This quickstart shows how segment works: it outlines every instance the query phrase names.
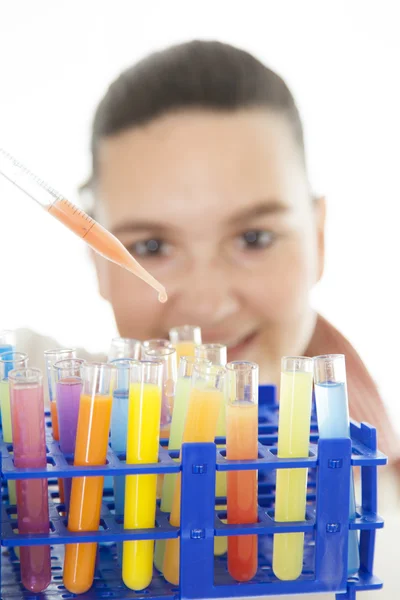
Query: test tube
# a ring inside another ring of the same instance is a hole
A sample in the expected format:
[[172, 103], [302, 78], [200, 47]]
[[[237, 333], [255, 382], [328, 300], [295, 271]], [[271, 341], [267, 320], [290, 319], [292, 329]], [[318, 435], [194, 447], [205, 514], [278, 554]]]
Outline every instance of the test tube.
[[[132, 365], [130, 371], [129, 406], [127, 442], [127, 464], [154, 463], [158, 462], [159, 436], [162, 396], [162, 381], [163, 363], [159, 361], [143, 361], [138, 365]], [[142, 475], [126, 475], [126, 482], [124, 516], [124, 529], [153, 528], [155, 524], [157, 474], [144, 474]], [[122, 576], [125, 584], [128, 588], [138, 591], [147, 587], [151, 583], [153, 568], [153, 558], [154, 540], [123, 542]]]
[[[10, 371], [14, 369], [21, 369], [27, 367], [28, 363], [28, 359], [27, 354], [6, 350], [0, 356], [0, 402], [2, 418], [2, 425], [3, 441], [8, 444], [13, 443], [11, 414], [10, 395], [8, 376]], [[16, 482], [12, 480], [8, 481], [8, 489], [9, 501], [11, 505], [16, 505]]]
[[161, 361], [163, 364], [162, 389], [162, 402], [160, 426], [160, 438], [169, 438], [170, 426], [172, 415], [177, 377], [176, 349], [172, 347], [161, 347], [157, 349], [151, 348], [145, 351], [145, 360], [150, 360]]
[[152, 339], [146, 340], [142, 343], [142, 347], [141, 356], [142, 360], [146, 360], [146, 352], [149, 350], [156, 350], [166, 348], [173, 348], [172, 344], [169, 340], [161, 338]]
[[[47, 465], [46, 456], [44, 406], [42, 372], [37, 369], [23, 368], [10, 371], [9, 376], [13, 441], [14, 464], [17, 468], [43, 468]], [[47, 534], [49, 530], [48, 479], [28, 479], [16, 481], [18, 528], [19, 534]], [[20, 547], [20, 559], [21, 577], [24, 587], [34, 593], [38, 593], [46, 589], [51, 580], [50, 546]]]
[[0, 355], [4, 353], [5, 352], [9, 352], [14, 350], [15, 348], [15, 334], [13, 331], [9, 330], [1, 330], [0, 333]]
[[[83, 384], [80, 402], [74, 460], [74, 466], [99, 466], [106, 464], [112, 405], [112, 395], [115, 385], [115, 373], [116, 369], [113, 365], [104, 363], [85, 364], [82, 368], [82, 378]], [[73, 532], [84, 531], [95, 531], [99, 528], [104, 476], [73, 477], [68, 522], [68, 529]], [[93, 582], [97, 543], [75, 543], [65, 545], [64, 574], [64, 584], [68, 591], [77, 594], [83, 593], [89, 589]]]
[[[72, 458], [74, 456], [77, 430], [80, 399], [82, 388], [82, 368], [85, 363], [83, 359], [63, 359], [54, 363], [54, 372], [56, 384], [56, 399], [59, 430], [59, 443], [61, 451], [66, 455]], [[64, 479], [64, 501], [67, 514], [68, 514], [71, 491], [72, 479]]]
[[[216, 343], [200, 344], [195, 349], [195, 357], [211, 360], [211, 364], [223, 366], [227, 365], [227, 349], [226, 345]], [[227, 472], [216, 471], [216, 498], [226, 498], [227, 494]], [[223, 402], [221, 408], [217, 426], [217, 437], [226, 437], [226, 409], [225, 402]], [[218, 556], [225, 554], [227, 550], [228, 541], [226, 537], [215, 537], [214, 542], [214, 554]], [[218, 505], [215, 510], [226, 510], [226, 505]], [[218, 448], [223, 448], [225, 445], [218, 445]]]
[[198, 326], [184, 325], [170, 329], [169, 334], [170, 341], [176, 349], [177, 353], [177, 363], [179, 363], [181, 356], [194, 356], [196, 346], [202, 343], [201, 330]]
[[[258, 456], [258, 365], [250, 362], [229, 362], [227, 366], [227, 400], [226, 413], [227, 421], [226, 456], [228, 460], [255, 460]], [[227, 515], [229, 524], [243, 524], [256, 523], [258, 519], [257, 508], [257, 470], [246, 470], [242, 471], [229, 471], [227, 479]], [[228, 536], [228, 570], [231, 576], [239, 582], [248, 581], [255, 576], [258, 564], [257, 560], [258, 546], [257, 535]]]
[[54, 367], [54, 363], [60, 360], [76, 358], [76, 350], [71, 348], [58, 348], [45, 351], [44, 356], [47, 374], [48, 394], [50, 405], [51, 417], [53, 434], [54, 440], [59, 441], [59, 432], [56, 397], [56, 387]]
[[108, 362], [111, 362], [117, 359], [128, 359], [139, 360], [141, 351], [141, 342], [138, 340], [129, 338], [115, 337], [111, 341], [108, 357]]
[[[219, 414], [221, 405], [224, 400], [224, 387], [226, 370], [222, 367], [197, 365], [195, 364], [193, 368], [190, 396], [182, 442], [214, 442]], [[179, 584], [180, 546], [179, 538], [166, 540], [163, 568], [163, 574], [166, 580], [175, 585]], [[172, 508], [170, 518], [171, 525], [179, 527], [180, 521], [181, 476], [179, 472], [175, 484]]]
[[[307, 458], [309, 449], [313, 378], [313, 362], [311, 358], [305, 357], [283, 357], [281, 371], [278, 438], [278, 458]], [[306, 507], [307, 469], [299, 468], [292, 469], [277, 469], [276, 480], [275, 515], [275, 521], [280, 522], [303, 521], [305, 517]], [[304, 545], [304, 533], [300, 533], [275, 534], [273, 546], [273, 572], [278, 579], [285, 580], [296, 580], [302, 572]]]
[[[138, 366], [141, 362], [130, 359], [123, 358], [113, 360], [112, 363], [116, 368], [116, 384], [113, 393], [113, 403], [111, 419], [111, 437], [110, 435], [111, 446], [115, 453], [122, 455], [126, 455], [128, 414], [129, 400], [128, 402], [130, 377], [130, 368], [134, 365]], [[125, 476], [120, 475], [113, 477], [115, 512], [117, 516], [122, 517], [124, 512], [125, 484]], [[118, 559], [121, 566], [122, 563], [122, 543], [117, 543]], [[125, 457], [120, 457], [121, 462], [125, 462]]]
[[[314, 358], [314, 377], [319, 439], [342, 438], [350, 438], [350, 426], [346, 375], [345, 356], [340, 354], [318, 356]], [[349, 530], [348, 537], [348, 575], [353, 576], [358, 572], [360, 565], [358, 534], [357, 530]], [[351, 472], [350, 489], [350, 519], [356, 519], [356, 509], [353, 472]]]
[[[211, 361], [204, 359], [197, 359], [193, 357], [181, 357], [179, 367], [171, 425], [168, 447], [169, 450], [177, 450], [181, 448], [188, 403], [190, 394], [191, 379], [194, 363], [203, 366], [211, 366]], [[176, 476], [176, 473], [164, 475], [162, 490], [160, 510], [167, 513], [171, 513]], [[156, 540], [155, 549], [154, 563], [158, 570], [162, 572], [166, 540]]]

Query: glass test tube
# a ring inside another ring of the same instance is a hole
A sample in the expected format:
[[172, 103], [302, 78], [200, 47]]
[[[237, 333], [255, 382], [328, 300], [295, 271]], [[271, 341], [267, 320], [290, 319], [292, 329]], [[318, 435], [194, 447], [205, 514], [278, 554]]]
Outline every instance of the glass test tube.
[[9, 352], [15, 350], [15, 334], [13, 331], [9, 330], [1, 330], [0, 333], [0, 355], [5, 352]]
[[[28, 363], [28, 357], [26, 354], [9, 350], [4, 350], [0, 357], [0, 403], [2, 418], [2, 425], [3, 441], [8, 444], [13, 442], [12, 429], [10, 394], [8, 376], [9, 372], [14, 369], [21, 369], [27, 367]], [[10, 479], [7, 484], [8, 489], [9, 501], [11, 505], [16, 505], [16, 482]], [[13, 348], [10, 344], [9, 348]]]
[[128, 338], [116, 337], [111, 340], [110, 348], [108, 355], [108, 362], [111, 362], [117, 359], [129, 359], [138, 360], [142, 357], [140, 356], [141, 350], [141, 343], [139, 340]]
[[[130, 368], [129, 406], [127, 443], [127, 464], [154, 463], [158, 462], [160, 418], [161, 414], [163, 363], [159, 361], [145, 361]], [[144, 474], [142, 475], [126, 475], [126, 481], [124, 515], [124, 529], [151, 528], [155, 527], [157, 474]], [[154, 540], [123, 542], [122, 576], [125, 584], [128, 588], [138, 591], [147, 587], [151, 582], [153, 570], [153, 558]]]
[[[37, 369], [24, 368], [10, 371], [9, 376], [13, 441], [14, 464], [18, 468], [43, 468], [47, 465], [46, 455], [44, 406], [42, 372]], [[18, 531], [22, 534], [49, 533], [48, 483], [47, 479], [16, 480]], [[46, 589], [51, 580], [50, 545], [44, 546], [20, 547], [21, 576], [24, 587], [34, 593], [38, 593]]]
[[[170, 432], [168, 450], [177, 450], [181, 448], [188, 405], [190, 393], [191, 379], [194, 363], [203, 366], [211, 366], [211, 361], [203, 359], [197, 359], [193, 357], [181, 357], [178, 374]], [[176, 478], [177, 474], [164, 474], [160, 510], [163, 512], [171, 512]], [[156, 540], [155, 549], [154, 563], [158, 570], [162, 573], [166, 540]]]
[[162, 389], [162, 402], [160, 428], [160, 438], [169, 438], [171, 418], [174, 404], [175, 390], [177, 378], [177, 367], [176, 352], [175, 348], [169, 347], [164, 347], [156, 349], [152, 348], [145, 351], [145, 360], [150, 360], [161, 361], [163, 364]]
[[[250, 362], [229, 362], [227, 366], [227, 400], [226, 413], [227, 423], [226, 446], [226, 459], [231, 460], [255, 460], [258, 456], [258, 365]], [[243, 524], [256, 523], [258, 519], [257, 510], [257, 470], [251, 471], [228, 471], [227, 476], [227, 515], [229, 524]], [[253, 578], [256, 573], [258, 564], [257, 560], [258, 546], [257, 535], [228, 536], [228, 571], [233, 578], [238, 581], [247, 581]]]
[[[194, 365], [193, 369], [190, 396], [182, 442], [214, 442], [219, 414], [221, 405], [224, 400], [224, 387], [226, 370], [222, 367]], [[175, 585], [179, 584], [180, 540], [177, 538], [166, 540], [163, 568], [163, 574], [167, 581]], [[175, 485], [172, 508], [170, 518], [170, 523], [175, 526], [179, 526], [180, 519], [181, 475], [179, 472]]]
[[142, 344], [141, 356], [142, 360], [146, 360], [146, 352], [149, 350], [158, 350], [164, 348], [172, 348], [173, 346], [171, 342], [166, 339], [160, 338], [158, 339], [153, 339], [145, 340]]
[[[74, 460], [74, 466], [98, 466], [106, 464], [112, 405], [112, 395], [115, 384], [115, 368], [112, 364], [100, 363], [85, 364], [82, 368], [82, 378], [83, 384], [80, 402]], [[74, 477], [72, 483], [68, 527], [69, 531], [95, 531], [99, 528], [104, 476], [89, 476], [87, 477]], [[78, 594], [87, 591], [93, 583], [97, 544], [93, 543], [66, 544], [65, 550], [64, 571], [64, 584], [68, 591]]]
[[183, 326], [172, 328], [169, 332], [169, 337], [171, 342], [176, 349], [177, 353], [177, 362], [179, 365], [180, 358], [183, 356], [194, 356], [196, 346], [202, 343], [200, 326], [184, 325]]
[[[279, 409], [278, 450], [278, 458], [308, 458], [309, 447], [313, 377], [313, 362], [311, 358], [305, 357], [284, 357], [282, 360]], [[277, 469], [276, 479], [275, 520], [279, 522], [301, 521], [305, 520], [306, 504], [307, 476], [307, 469], [299, 468], [292, 469]], [[273, 545], [273, 572], [278, 579], [285, 580], [295, 580], [300, 576], [303, 564], [304, 540], [304, 533], [275, 534]]]
[[[82, 368], [85, 363], [83, 359], [63, 359], [54, 363], [54, 373], [56, 385], [56, 400], [59, 431], [59, 443], [61, 451], [70, 458], [74, 457], [77, 429], [80, 400], [82, 389]], [[64, 503], [68, 515], [71, 491], [72, 479], [63, 479], [64, 487]]]
[[[113, 393], [113, 403], [111, 419], [111, 431], [110, 440], [111, 446], [114, 452], [119, 455], [121, 462], [125, 462], [127, 445], [127, 437], [130, 375], [130, 369], [132, 365], [138, 366], [141, 362], [131, 359], [122, 358], [116, 359], [111, 362], [116, 368], [116, 384]], [[113, 476], [114, 501], [115, 505], [115, 514], [122, 518], [124, 511], [125, 487], [125, 475]], [[122, 543], [117, 543], [118, 560], [121, 567], [122, 564]]]
[[[325, 355], [314, 358], [314, 372], [315, 392], [319, 438], [322, 439], [350, 437], [350, 426], [346, 376], [345, 355]], [[348, 575], [352, 576], [358, 572], [360, 565], [358, 534], [357, 530], [349, 530], [348, 545]], [[356, 508], [353, 473], [352, 471], [350, 485], [350, 519], [354, 519], [356, 515]]]
[[[227, 349], [226, 345], [214, 343], [202, 344], [195, 348], [195, 355], [196, 357], [210, 360], [212, 364], [216, 365], [225, 366], [227, 362]], [[216, 471], [216, 498], [226, 498], [227, 494], [227, 472]], [[217, 425], [217, 437], [226, 437], [226, 406], [223, 401]], [[215, 537], [214, 542], [214, 554], [218, 556], [225, 554], [227, 550], [228, 541], [226, 537]], [[220, 505], [216, 506], [216, 510], [226, 510], [226, 505]], [[225, 445], [219, 445], [218, 448], [223, 448]]]
[[53, 434], [54, 440], [59, 441], [59, 431], [57, 410], [56, 397], [56, 387], [54, 367], [54, 363], [60, 360], [76, 358], [76, 350], [69, 348], [59, 348], [45, 351], [44, 356], [47, 374], [48, 394], [50, 405], [51, 417]]

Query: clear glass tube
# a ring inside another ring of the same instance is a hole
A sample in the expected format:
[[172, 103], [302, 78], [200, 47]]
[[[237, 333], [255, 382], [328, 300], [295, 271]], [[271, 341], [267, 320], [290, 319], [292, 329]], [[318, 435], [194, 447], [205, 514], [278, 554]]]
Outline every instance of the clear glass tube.
[[[44, 468], [47, 464], [46, 453], [43, 388], [42, 373], [37, 369], [23, 368], [9, 371], [12, 428], [13, 432], [13, 445], [14, 463], [17, 468]], [[17, 480], [16, 485], [18, 524], [18, 531], [22, 534], [49, 533], [48, 479], [29, 479], [27, 480]], [[47, 588], [51, 580], [50, 546], [20, 547], [20, 554], [21, 576], [24, 587], [34, 593], [39, 593]]]
[[[319, 439], [342, 438], [350, 437], [350, 426], [346, 374], [345, 356], [340, 354], [318, 356], [314, 358], [314, 377]], [[358, 534], [357, 530], [349, 530], [348, 547], [348, 575], [352, 576], [358, 572], [360, 565]], [[350, 490], [350, 519], [354, 519], [356, 515], [356, 508], [353, 473], [351, 473]]]
[[141, 343], [139, 340], [128, 338], [117, 337], [112, 339], [110, 346], [108, 357], [108, 362], [111, 362], [117, 359], [128, 359], [139, 360], [141, 357]]
[[[138, 365], [132, 366], [130, 372], [129, 404], [126, 464], [153, 463], [158, 462], [160, 418], [161, 414], [162, 394], [163, 362], [159, 361], [143, 361]], [[126, 485], [124, 515], [124, 528], [128, 529], [145, 528], [153, 528], [155, 524], [157, 476], [151, 473], [141, 475], [127, 475], [126, 480]], [[138, 591], [147, 587], [151, 582], [153, 570], [153, 558], [154, 540], [128, 541], [123, 543], [122, 577], [125, 584], [128, 588]]]
[[13, 441], [12, 433], [11, 414], [10, 397], [8, 375], [14, 369], [21, 369], [28, 366], [28, 358], [27, 354], [13, 351], [7, 351], [0, 355], [0, 402], [2, 419], [3, 441], [9, 444]]
[[53, 436], [56, 441], [59, 441], [59, 432], [56, 397], [56, 385], [54, 368], [54, 363], [60, 360], [76, 358], [76, 350], [72, 348], [58, 348], [45, 351], [44, 355], [47, 377], [47, 387], [51, 413]]
[[[82, 390], [80, 401], [74, 460], [76, 466], [102, 465], [106, 463], [112, 406], [112, 395], [115, 387], [116, 369], [112, 364], [104, 363], [83, 364], [82, 371]], [[100, 518], [104, 478], [101, 476], [73, 477], [68, 524], [69, 531], [94, 531], [98, 529]], [[87, 591], [93, 583], [97, 543], [89, 543], [77, 544], [67, 544], [65, 548], [64, 573], [64, 584], [68, 591], [78, 594]]]
[[[300, 458], [308, 457], [310, 432], [313, 379], [313, 362], [311, 358], [305, 357], [284, 357], [282, 360], [279, 411], [278, 446], [278, 458]], [[279, 522], [301, 521], [305, 520], [306, 503], [307, 469], [277, 469], [276, 481], [275, 520]], [[300, 575], [303, 567], [304, 533], [291, 533], [287, 534], [275, 534], [273, 548], [273, 571], [277, 578], [283, 580], [296, 580]]]
[[146, 340], [142, 343], [142, 347], [141, 356], [142, 360], [146, 360], [146, 352], [149, 350], [156, 350], [166, 348], [173, 348], [172, 344], [169, 340], [160, 338], [158, 339], [152, 339]]
[[[59, 431], [59, 443], [61, 451], [69, 457], [73, 457], [75, 449], [80, 399], [82, 388], [82, 369], [85, 361], [81, 359], [64, 359], [55, 362], [53, 367], [56, 386], [56, 401]], [[67, 515], [69, 510], [70, 497], [71, 493], [72, 478], [63, 479], [64, 503]]]
[[[195, 364], [193, 368], [190, 396], [182, 442], [213, 442], [215, 438], [218, 418], [221, 405], [224, 400], [224, 388], [226, 371], [224, 367], [199, 365]], [[167, 539], [165, 550], [163, 568], [163, 576], [174, 585], [179, 585], [179, 563], [180, 539]], [[175, 526], [179, 526], [180, 520], [181, 477], [179, 473], [176, 479], [172, 508], [170, 518], [170, 523]]]
[[170, 341], [176, 349], [177, 353], [177, 360], [178, 364], [182, 356], [195, 356], [195, 347], [202, 343], [201, 330], [199, 326], [186, 325], [170, 329], [169, 334]]
[[[236, 361], [227, 364], [227, 399], [226, 414], [227, 422], [226, 445], [226, 456], [228, 460], [253, 460], [258, 458], [258, 365], [254, 363]], [[257, 510], [257, 470], [253, 471], [229, 471], [227, 479], [227, 515], [229, 524], [241, 524], [256, 523], [258, 519]], [[257, 570], [257, 555], [258, 549], [257, 535], [228, 536], [228, 569], [231, 576], [238, 581], [247, 581], [253, 578]]]
[[177, 367], [176, 350], [172, 347], [163, 347], [158, 349], [150, 348], [145, 351], [145, 360], [160, 361], [163, 363], [162, 399], [160, 430], [160, 434], [163, 439], [169, 437], [170, 425], [171, 421], [175, 395], [175, 390], [177, 378]]
[[201, 344], [195, 347], [195, 357], [198, 358], [210, 360], [212, 364], [216, 365], [225, 366], [227, 362], [227, 349], [226, 345], [213, 343], [211, 344]]
[[0, 355], [4, 353], [5, 352], [9, 352], [14, 350], [15, 348], [15, 335], [14, 331], [8, 330], [1, 330], [0, 333]]

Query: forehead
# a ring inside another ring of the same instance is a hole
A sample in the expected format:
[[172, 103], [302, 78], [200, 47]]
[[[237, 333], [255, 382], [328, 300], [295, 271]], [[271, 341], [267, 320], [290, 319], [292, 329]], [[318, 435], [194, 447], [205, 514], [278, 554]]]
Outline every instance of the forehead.
[[192, 111], [167, 115], [144, 126], [131, 129], [101, 141], [98, 150], [98, 190], [105, 219], [111, 227], [127, 212], [141, 218], [160, 216], [175, 223], [181, 209], [187, 214], [189, 205], [192, 218], [200, 217], [209, 211], [217, 218], [223, 218], [226, 213], [242, 209], [247, 203], [279, 199], [290, 203], [294, 191], [305, 187], [305, 175], [301, 152], [286, 117], [260, 109], [229, 112]]

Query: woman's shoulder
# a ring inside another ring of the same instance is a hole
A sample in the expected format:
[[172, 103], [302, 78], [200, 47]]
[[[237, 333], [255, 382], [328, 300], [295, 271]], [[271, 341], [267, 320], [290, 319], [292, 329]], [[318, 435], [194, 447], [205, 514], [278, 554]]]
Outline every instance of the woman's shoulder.
[[346, 359], [346, 366], [350, 416], [357, 421], [366, 421], [377, 428], [379, 445], [383, 452], [394, 458], [400, 458], [400, 442], [392, 426], [377, 386], [356, 350], [346, 337], [322, 316], [318, 316], [314, 332], [306, 352], [307, 356], [315, 356], [323, 354], [344, 354]]

